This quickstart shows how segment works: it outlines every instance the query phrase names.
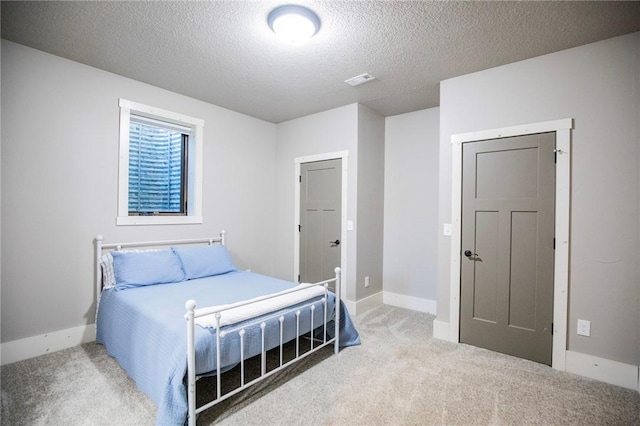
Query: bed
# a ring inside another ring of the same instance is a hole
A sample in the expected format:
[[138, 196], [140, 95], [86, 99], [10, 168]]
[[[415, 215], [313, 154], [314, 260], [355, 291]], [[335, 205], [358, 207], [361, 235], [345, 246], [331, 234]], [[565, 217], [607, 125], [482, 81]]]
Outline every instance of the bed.
[[[202, 239], [132, 243], [104, 243], [101, 235], [95, 238], [96, 283], [98, 295], [96, 342], [104, 345], [108, 354], [115, 358], [141, 391], [147, 394], [158, 407], [157, 424], [195, 425], [197, 414], [330, 344], [336, 354], [341, 347], [360, 344], [359, 336], [346, 309], [340, 300], [340, 269], [336, 268], [336, 277], [316, 284], [299, 284], [237, 269], [225, 246], [224, 230], [219, 237]], [[212, 401], [196, 407], [196, 379], [216, 375], [216, 392]], [[241, 371], [241, 385], [225, 394], [221, 386], [223, 372], [239, 367]], [[260, 376], [244, 379], [245, 360], [260, 358]], [[266, 368], [266, 353], [279, 352], [279, 364], [274, 368]], [[291, 359], [283, 358], [283, 346], [295, 344], [295, 356]], [[329, 285], [335, 286], [335, 294], [329, 290]], [[340, 326], [335, 334], [335, 323]]]

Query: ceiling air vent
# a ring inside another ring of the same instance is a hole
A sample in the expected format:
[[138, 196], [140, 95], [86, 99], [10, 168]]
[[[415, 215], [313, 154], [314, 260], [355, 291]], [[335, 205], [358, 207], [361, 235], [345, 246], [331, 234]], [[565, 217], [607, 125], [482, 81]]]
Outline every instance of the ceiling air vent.
[[347, 80], [344, 82], [352, 86], [357, 86], [359, 85], [375, 79], [376, 78], [367, 73], [365, 73], [351, 78]]

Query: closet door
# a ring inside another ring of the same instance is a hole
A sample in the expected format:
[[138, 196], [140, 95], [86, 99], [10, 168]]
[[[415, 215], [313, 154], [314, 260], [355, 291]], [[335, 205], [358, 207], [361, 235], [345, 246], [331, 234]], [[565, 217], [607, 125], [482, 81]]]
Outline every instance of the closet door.
[[299, 281], [311, 283], [322, 281], [335, 277], [335, 268], [341, 265], [341, 207], [342, 191], [342, 159], [337, 159], [328, 160], [301, 164], [300, 189], [300, 274]]
[[539, 134], [467, 143], [463, 144], [461, 282], [460, 341], [469, 344], [551, 365], [552, 345], [555, 194], [555, 133]]

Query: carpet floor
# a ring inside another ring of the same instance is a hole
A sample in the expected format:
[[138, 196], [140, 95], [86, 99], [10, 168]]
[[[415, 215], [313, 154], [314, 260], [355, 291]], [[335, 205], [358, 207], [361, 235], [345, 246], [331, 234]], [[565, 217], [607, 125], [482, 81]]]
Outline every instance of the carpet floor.
[[[387, 306], [380, 306], [354, 318], [362, 339], [362, 346], [342, 349], [336, 356], [327, 348], [245, 391], [202, 413], [198, 419], [198, 425], [304, 425], [308, 424], [355, 425], [640, 425], [640, 396], [638, 392], [558, 371], [536, 363], [462, 344], [454, 344], [432, 338], [433, 315]], [[91, 343], [0, 367], [1, 425], [154, 425], [156, 408], [150, 399], [136, 389], [135, 384], [99, 344]], [[198, 381], [198, 391], [203, 397], [212, 392], [213, 384], [208, 378]]]

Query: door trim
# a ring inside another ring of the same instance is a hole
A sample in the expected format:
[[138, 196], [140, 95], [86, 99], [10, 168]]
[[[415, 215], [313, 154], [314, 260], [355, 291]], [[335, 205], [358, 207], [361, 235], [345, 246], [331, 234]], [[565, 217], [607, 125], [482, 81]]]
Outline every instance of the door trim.
[[347, 248], [348, 244], [347, 235], [347, 183], [348, 161], [348, 151], [340, 151], [336, 152], [308, 156], [298, 157], [294, 159], [295, 165], [294, 183], [295, 187], [294, 192], [294, 224], [292, 228], [294, 229], [294, 262], [293, 281], [297, 281], [299, 273], [300, 251], [300, 234], [298, 230], [298, 225], [301, 219], [300, 214], [300, 191], [299, 178], [301, 170], [301, 164], [305, 163], [337, 159], [342, 159], [341, 196], [341, 233], [340, 242], [341, 252], [340, 256], [341, 280], [341, 299], [346, 300], [347, 254]]
[[569, 236], [570, 208], [571, 129], [573, 129], [573, 118], [558, 120], [452, 135], [452, 204], [450, 282], [449, 341], [459, 343], [460, 289], [461, 218], [462, 196], [462, 143], [549, 132], [556, 132], [556, 148], [557, 154], [555, 209], [555, 228], [556, 248], [554, 256], [554, 287], [552, 368], [563, 371], [566, 369], [568, 296], [569, 259], [570, 240]]

